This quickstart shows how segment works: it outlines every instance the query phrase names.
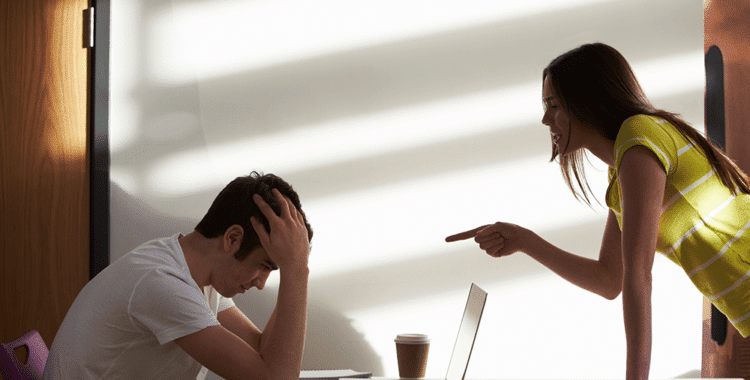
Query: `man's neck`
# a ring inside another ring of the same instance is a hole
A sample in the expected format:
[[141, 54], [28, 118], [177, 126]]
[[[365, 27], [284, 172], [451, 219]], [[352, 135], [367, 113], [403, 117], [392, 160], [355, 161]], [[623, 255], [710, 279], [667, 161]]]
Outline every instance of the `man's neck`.
[[210, 274], [211, 270], [211, 260], [208, 260], [212, 246], [212, 239], [208, 239], [204, 237], [197, 231], [193, 231], [187, 235], [181, 236], [179, 242], [184, 254], [191, 276], [201, 289], [209, 285]]

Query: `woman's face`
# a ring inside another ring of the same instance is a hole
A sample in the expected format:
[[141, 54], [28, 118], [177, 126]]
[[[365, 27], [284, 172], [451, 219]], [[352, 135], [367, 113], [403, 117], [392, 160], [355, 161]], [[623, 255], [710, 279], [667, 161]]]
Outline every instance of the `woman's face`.
[[554, 93], [549, 78], [549, 74], [544, 78], [543, 89], [543, 100], [545, 111], [542, 122], [549, 127], [553, 144], [557, 146], [559, 155], [566, 155], [584, 147], [582, 140], [581, 142], [582, 133], [577, 133], [582, 130], [576, 125], [579, 123], [571, 123], [571, 119], [565, 110], [563, 109], [559, 100]]

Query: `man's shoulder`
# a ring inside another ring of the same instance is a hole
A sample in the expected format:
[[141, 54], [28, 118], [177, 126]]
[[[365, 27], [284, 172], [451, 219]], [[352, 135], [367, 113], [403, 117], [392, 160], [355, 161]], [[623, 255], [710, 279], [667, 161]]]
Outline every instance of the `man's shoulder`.
[[131, 292], [143, 278], [164, 275], [186, 281], [190, 274], [181, 251], [175, 251], [174, 244], [171, 237], [152, 240], [139, 246], [112, 263], [91, 280], [89, 287], [106, 288], [101, 290], [107, 292]]
[[156, 266], [173, 267], [180, 268], [184, 266], [185, 260], [177, 239], [177, 235], [172, 235], [174, 236], [155, 239], [144, 243], [129, 252], [116, 261], [118, 262], [122, 261], [122, 264], [133, 267], [143, 267], [147, 268]]

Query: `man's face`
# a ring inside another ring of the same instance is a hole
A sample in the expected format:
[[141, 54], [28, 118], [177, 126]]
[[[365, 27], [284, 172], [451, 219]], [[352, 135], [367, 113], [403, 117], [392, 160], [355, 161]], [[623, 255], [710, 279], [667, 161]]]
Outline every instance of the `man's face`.
[[279, 268], [269, 257], [264, 248], [260, 247], [252, 251], [242, 262], [234, 258], [234, 251], [222, 259], [218, 269], [214, 274], [212, 284], [219, 294], [225, 297], [232, 297], [239, 293], [243, 293], [248, 289], [254, 287], [260, 290], [263, 289], [270, 273]]

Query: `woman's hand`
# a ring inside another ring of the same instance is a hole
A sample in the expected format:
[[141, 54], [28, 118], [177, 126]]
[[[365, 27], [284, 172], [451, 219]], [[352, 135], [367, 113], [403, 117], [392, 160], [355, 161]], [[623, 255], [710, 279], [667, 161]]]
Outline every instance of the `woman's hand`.
[[491, 256], [496, 257], [506, 256], [526, 249], [529, 241], [530, 231], [524, 228], [514, 224], [499, 222], [493, 224], [481, 226], [474, 229], [449, 236], [444, 240], [451, 242], [473, 238], [475, 242], [479, 244], [479, 247]]

